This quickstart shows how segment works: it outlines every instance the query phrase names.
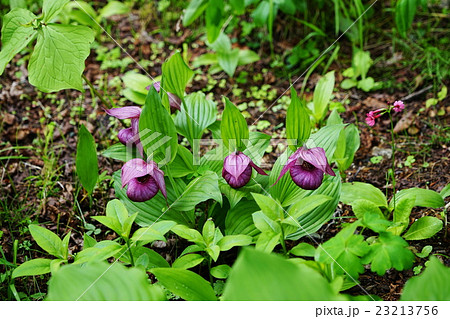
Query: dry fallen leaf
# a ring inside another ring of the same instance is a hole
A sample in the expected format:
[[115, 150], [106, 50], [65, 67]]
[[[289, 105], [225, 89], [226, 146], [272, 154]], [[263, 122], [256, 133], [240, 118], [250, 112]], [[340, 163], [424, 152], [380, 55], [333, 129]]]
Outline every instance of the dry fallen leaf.
[[414, 112], [411, 110], [402, 116], [402, 117], [397, 123], [394, 128], [394, 133], [398, 133], [401, 131], [408, 129], [411, 125], [415, 117]]

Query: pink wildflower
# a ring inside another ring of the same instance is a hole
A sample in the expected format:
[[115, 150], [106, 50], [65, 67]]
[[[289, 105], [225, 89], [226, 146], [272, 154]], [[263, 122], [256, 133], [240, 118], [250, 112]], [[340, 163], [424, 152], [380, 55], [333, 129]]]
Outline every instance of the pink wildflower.
[[385, 109], [377, 109], [379, 110], [371, 111], [366, 114], [366, 120], [365, 118], [366, 123], [370, 126], [374, 126], [375, 124], [375, 119], [379, 118], [382, 114], [381, 112], [385, 111]]
[[393, 110], [396, 112], [401, 112], [404, 108], [404, 103], [401, 101], [395, 101], [393, 105]]

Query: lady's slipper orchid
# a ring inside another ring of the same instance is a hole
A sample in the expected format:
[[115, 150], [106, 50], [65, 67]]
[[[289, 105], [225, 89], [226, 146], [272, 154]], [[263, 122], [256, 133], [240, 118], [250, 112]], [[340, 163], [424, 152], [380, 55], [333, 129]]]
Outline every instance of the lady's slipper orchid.
[[[172, 112], [177, 111], [175, 110], [180, 110], [181, 100], [180, 98], [175, 95], [171, 93], [167, 92], [170, 107]], [[160, 92], [161, 86], [159, 81], [155, 82], [154, 82], [153, 86], [158, 93]], [[151, 86], [147, 86], [146, 89], [149, 90]]]
[[324, 173], [335, 176], [334, 172], [328, 164], [324, 149], [319, 147], [308, 149], [304, 147], [300, 147], [294, 154], [290, 156], [280, 175], [274, 185], [278, 182], [287, 171], [290, 170], [290, 174], [295, 184], [304, 189], [309, 190], [316, 190], [321, 184], [323, 179]]
[[141, 202], [146, 201], [154, 197], [157, 193], [159, 189], [167, 200], [167, 195], [164, 178], [164, 173], [160, 170], [155, 162], [151, 161], [148, 163], [141, 159], [135, 158], [125, 163], [122, 168], [121, 174], [122, 188], [128, 185], [128, 188], [126, 193], [129, 199], [136, 202]]
[[[119, 131], [118, 136], [120, 142], [125, 145], [131, 140], [135, 137], [137, 137], [139, 132], [139, 119], [141, 112], [141, 108], [136, 106], [130, 106], [126, 107], [109, 109], [105, 109], [106, 113], [119, 119], [131, 119], [131, 127], [129, 128], [123, 129]], [[137, 144], [138, 140], [133, 143]]]
[[241, 152], [237, 151], [227, 156], [224, 160], [224, 164], [222, 172], [223, 177], [232, 188], [239, 188], [245, 186], [249, 181], [251, 177], [253, 168], [260, 174], [267, 175], [262, 169], [255, 164], [253, 162], [250, 158]]

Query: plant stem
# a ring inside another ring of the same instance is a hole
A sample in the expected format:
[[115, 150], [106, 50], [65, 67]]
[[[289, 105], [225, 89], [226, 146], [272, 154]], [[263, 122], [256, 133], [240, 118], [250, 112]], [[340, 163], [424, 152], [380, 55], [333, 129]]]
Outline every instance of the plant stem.
[[213, 283], [213, 278], [211, 274], [211, 270], [212, 260], [211, 256], [207, 256], [209, 257], [208, 260], [208, 267], [209, 277], [211, 285], [213, 285], [214, 281]]
[[280, 241], [282, 246], [284, 255], [286, 256], [287, 254], [287, 252], [285, 240], [285, 236], [283, 226], [280, 224], [279, 224], [281, 228], [281, 241]]
[[133, 255], [131, 251], [130, 241], [128, 238], [126, 241], [127, 245], [130, 258], [131, 265], [134, 267], [135, 265]]
[[394, 205], [393, 208], [395, 211], [396, 205], [396, 188], [395, 169], [395, 150], [396, 152], [395, 140], [393, 122], [391, 111], [389, 108], [388, 113], [390, 121], [391, 142], [392, 156], [391, 155], [392, 160], [392, 175], [393, 195], [393, 201]]
[[106, 107], [109, 109], [113, 108], [112, 107], [111, 104], [104, 99], [98, 91], [93, 85], [87, 78], [83, 73], [82, 76], [82, 77], [90, 88], [94, 95], [98, 97], [105, 106]]

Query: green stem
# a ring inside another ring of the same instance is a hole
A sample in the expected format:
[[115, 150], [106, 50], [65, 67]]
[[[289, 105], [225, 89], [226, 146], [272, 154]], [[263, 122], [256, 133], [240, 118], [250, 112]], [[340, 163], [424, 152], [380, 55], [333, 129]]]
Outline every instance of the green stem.
[[284, 255], [286, 256], [287, 254], [287, 250], [285, 240], [285, 236], [283, 226], [280, 224], [279, 224], [281, 228], [281, 243], [283, 250]]
[[82, 77], [90, 88], [94, 95], [98, 97], [105, 106], [106, 107], [109, 109], [113, 108], [112, 107], [110, 103], [106, 101], [103, 97], [93, 85], [87, 78], [83, 73], [82, 76]]
[[131, 265], [134, 267], [135, 265], [133, 255], [131, 249], [130, 241], [128, 238], [126, 241], [127, 245], [130, 258]]
[[391, 142], [392, 156], [391, 155], [392, 160], [392, 175], [393, 195], [393, 200], [394, 205], [393, 207], [395, 211], [396, 203], [396, 188], [395, 169], [395, 153], [396, 149], [395, 142], [394, 130], [393, 121], [391, 113], [391, 110], [388, 110], [388, 113], [390, 121]]
[[172, 187], [174, 190], [176, 194], [177, 198], [178, 198], [182, 195], [179, 192], [177, 187], [176, 186], [175, 182], [171, 173], [171, 170], [169, 165], [167, 165], [167, 174], [172, 186]]
[[211, 270], [212, 260], [211, 256], [207, 256], [209, 257], [208, 260], [208, 265], [209, 279], [212, 286], [213, 286], [214, 282], [213, 283], [213, 278], [211, 274]]

